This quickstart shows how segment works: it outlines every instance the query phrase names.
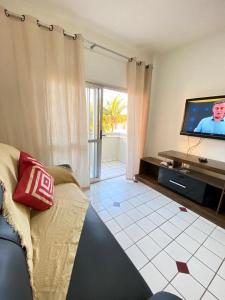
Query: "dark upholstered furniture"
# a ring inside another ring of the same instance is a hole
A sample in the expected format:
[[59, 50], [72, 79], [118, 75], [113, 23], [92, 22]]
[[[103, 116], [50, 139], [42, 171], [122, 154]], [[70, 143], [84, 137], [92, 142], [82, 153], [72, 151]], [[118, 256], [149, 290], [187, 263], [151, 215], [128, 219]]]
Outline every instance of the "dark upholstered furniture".
[[[158, 293], [153, 296], [151, 291], [141, 276], [108, 229], [95, 212], [91, 206], [90, 206], [87, 212], [78, 248], [67, 297], [67, 300], [164, 300], [178, 300], [179, 298], [168, 293]], [[32, 291], [30, 287], [29, 278], [25, 256], [25, 252], [20, 245], [20, 240], [17, 234], [0, 213], [0, 300], [32, 300]], [[0, 185], [0, 210], [2, 201], [2, 190]]]
[[[32, 300], [32, 292], [30, 286], [29, 277], [25, 255], [25, 252], [22, 248], [20, 244], [20, 240], [18, 235], [13, 229], [6, 221], [4, 217], [0, 214], [0, 299], [3, 300]], [[0, 212], [1, 210], [2, 203], [3, 197], [3, 191], [0, 185]]]
[[70, 300], [74, 299], [81, 300], [101, 300], [105, 299], [110, 300], [125, 300], [146, 299], [152, 295], [152, 293], [139, 273], [119, 245], [111, 233], [95, 212], [91, 206], [88, 209], [76, 257], [67, 299]]
[[145, 300], [149, 299], [154, 300], [178, 300], [179, 298], [173, 295], [164, 292], [153, 295], [148, 286], [116, 240], [108, 229], [98, 216], [92, 207], [90, 206], [87, 212], [76, 256], [67, 297], [67, 300]]

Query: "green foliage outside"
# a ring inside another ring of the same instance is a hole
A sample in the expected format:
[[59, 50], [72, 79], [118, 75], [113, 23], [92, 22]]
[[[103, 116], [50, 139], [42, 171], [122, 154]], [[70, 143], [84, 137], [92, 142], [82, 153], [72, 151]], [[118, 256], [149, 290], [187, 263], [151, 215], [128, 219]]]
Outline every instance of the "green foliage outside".
[[104, 105], [103, 109], [102, 124], [103, 132], [106, 133], [112, 133], [118, 124], [123, 124], [127, 122], [127, 115], [123, 113], [123, 112], [127, 106], [124, 100], [119, 98], [119, 96], [117, 96], [111, 101], [107, 101], [106, 105]]
[[[125, 110], [127, 106], [125, 101], [117, 96], [113, 99], [113, 100], [109, 101], [103, 106], [102, 125], [103, 132], [107, 134], [112, 133], [118, 124], [123, 124], [127, 122], [127, 114], [124, 114], [123, 110]], [[90, 103], [90, 105], [89, 112], [90, 110], [89, 119], [89, 127], [93, 132], [94, 128], [94, 119], [93, 121], [94, 110], [93, 103]]]

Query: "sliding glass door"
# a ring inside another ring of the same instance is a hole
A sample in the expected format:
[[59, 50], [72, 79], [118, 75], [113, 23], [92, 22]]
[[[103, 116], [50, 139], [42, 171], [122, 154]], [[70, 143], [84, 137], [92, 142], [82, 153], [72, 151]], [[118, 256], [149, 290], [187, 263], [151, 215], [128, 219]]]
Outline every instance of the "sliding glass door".
[[86, 87], [87, 110], [88, 114], [88, 131], [89, 153], [90, 179], [92, 183], [93, 182], [100, 180], [101, 172], [101, 159], [102, 137], [102, 107], [103, 97], [101, 88], [93, 84], [88, 84]]
[[126, 164], [127, 142], [127, 95], [126, 91], [124, 91], [117, 89], [108, 88], [96, 84], [88, 83], [86, 87], [87, 110], [88, 116], [89, 159], [90, 173], [90, 181], [93, 182], [123, 175], [125, 174]]

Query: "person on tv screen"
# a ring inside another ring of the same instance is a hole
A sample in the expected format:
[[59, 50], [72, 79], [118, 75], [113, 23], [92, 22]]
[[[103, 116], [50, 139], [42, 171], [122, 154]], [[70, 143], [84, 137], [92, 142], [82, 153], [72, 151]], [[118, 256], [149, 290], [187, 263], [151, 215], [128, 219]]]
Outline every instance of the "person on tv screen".
[[208, 117], [202, 119], [194, 130], [194, 132], [204, 133], [209, 134], [214, 134], [225, 135], [225, 100], [220, 100], [222, 101], [218, 101], [214, 102], [212, 109], [212, 116]]

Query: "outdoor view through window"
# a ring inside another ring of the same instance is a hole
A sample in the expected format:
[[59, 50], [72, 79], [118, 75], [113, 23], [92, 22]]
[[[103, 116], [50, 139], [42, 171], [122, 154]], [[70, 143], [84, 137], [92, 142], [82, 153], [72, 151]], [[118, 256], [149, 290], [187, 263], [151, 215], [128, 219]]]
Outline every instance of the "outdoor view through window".
[[112, 89], [103, 88], [97, 85], [88, 85], [86, 89], [87, 104], [89, 120], [89, 152], [90, 178], [94, 181], [119, 176], [125, 174], [127, 139], [127, 104], [128, 100], [127, 93]]
[[127, 93], [108, 89], [103, 89], [103, 98], [102, 121], [102, 129], [104, 135], [102, 141], [102, 152], [101, 179], [111, 178], [125, 174], [126, 153], [127, 141]]
[[115, 90], [104, 89], [103, 96], [103, 105], [102, 126], [103, 132], [108, 135], [126, 135], [127, 131], [127, 93], [115, 91]]

